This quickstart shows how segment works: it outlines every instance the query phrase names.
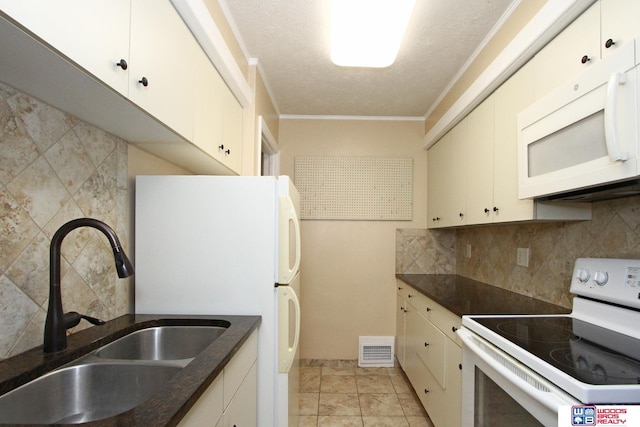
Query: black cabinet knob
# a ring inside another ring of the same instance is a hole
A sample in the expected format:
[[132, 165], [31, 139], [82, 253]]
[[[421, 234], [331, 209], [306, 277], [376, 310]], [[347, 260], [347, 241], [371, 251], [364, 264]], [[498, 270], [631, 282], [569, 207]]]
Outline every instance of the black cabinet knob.
[[458, 328], [454, 326], [452, 328], [452, 332], [456, 333], [455, 332], [460, 328]]
[[589, 60], [590, 62], [590, 58], [586, 55], [584, 55], [581, 59], [581, 63], [584, 64], [586, 64]]
[[121, 59], [118, 63], [116, 63], [117, 66], [122, 68], [122, 70], [126, 70], [128, 67], [128, 65], [125, 59]]
[[218, 147], [220, 151], [221, 150], [224, 150], [224, 145], [223, 144]]
[[460, 219], [461, 218], [465, 217], [464, 216], [464, 215], [461, 211], [459, 214]]
[[605, 46], [607, 49], [616, 44], [615, 43], [610, 37], [607, 41], [606, 39]]
[[484, 213], [488, 213], [491, 211], [487, 208], [485, 208], [484, 211]]
[[458, 366], [459, 370], [462, 370], [462, 364], [459, 364]]
[[424, 391], [425, 394], [429, 393], [429, 390], [425, 388]]
[[424, 342], [424, 347], [428, 347], [429, 345], [429, 343], [428, 342]]
[[499, 210], [500, 209], [494, 206], [493, 209], [493, 211], [497, 213]]
[[147, 78], [146, 77], [142, 77], [141, 80], [137, 81], [140, 83], [145, 87], [147, 87], [149, 83]]
[[429, 307], [426, 307], [426, 311], [429, 312], [433, 310]]

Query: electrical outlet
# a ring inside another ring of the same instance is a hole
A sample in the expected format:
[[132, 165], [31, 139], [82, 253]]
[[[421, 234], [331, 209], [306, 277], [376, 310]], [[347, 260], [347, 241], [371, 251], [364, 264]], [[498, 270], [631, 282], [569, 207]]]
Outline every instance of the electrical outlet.
[[529, 261], [530, 249], [529, 248], [517, 248], [517, 264], [518, 266], [527, 267], [527, 269], [529, 265]]
[[467, 244], [466, 247], [466, 256], [467, 258], [471, 258], [471, 244]]

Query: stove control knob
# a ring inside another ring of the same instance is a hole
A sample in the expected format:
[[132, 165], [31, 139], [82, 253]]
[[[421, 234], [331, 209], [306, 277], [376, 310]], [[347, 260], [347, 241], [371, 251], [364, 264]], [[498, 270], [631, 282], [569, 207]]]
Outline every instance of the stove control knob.
[[594, 281], [597, 285], [602, 286], [604, 286], [608, 281], [608, 277], [609, 279], [608, 273], [605, 271], [599, 271], [594, 274]]
[[590, 278], [590, 274], [588, 270], [584, 269], [579, 269], [576, 276], [577, 280], [581, 283], [586, 283]]

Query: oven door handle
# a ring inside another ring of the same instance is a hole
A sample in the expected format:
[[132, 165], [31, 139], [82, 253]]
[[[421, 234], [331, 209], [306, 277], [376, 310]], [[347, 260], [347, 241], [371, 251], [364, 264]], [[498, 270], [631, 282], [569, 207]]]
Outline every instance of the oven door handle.
[[[560, 406], [578, 404], [580, 403], [538, 375], [525, 366], [483, 339], [477, 336], [463, 327], [457, 331], [463, 343], [463, 352], [465, 347], [477, 357], [502, 376], [510, 383], [549, 409], [557, 413]], [[494, 352], [502, 360], [506, 363], [512, 364], [509, 368], [492, 357], [488, 352]], [[476, 342], [480, 342], [487, 347], [487, 350], [481, 348]], [[547, 388], [549, 391], [540, 390], [540, 386]]]

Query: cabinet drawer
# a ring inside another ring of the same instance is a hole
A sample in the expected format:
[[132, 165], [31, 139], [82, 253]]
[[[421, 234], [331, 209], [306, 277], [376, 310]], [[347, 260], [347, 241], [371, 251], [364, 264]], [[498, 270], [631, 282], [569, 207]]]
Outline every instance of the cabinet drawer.
[[403, 282], [399, 280], [396, 280], [397, 284], [397, 293], [398, 297], [406, 301], [408, 298], [408, 294], [410, 293], [415, 295], [416, 291], [408, 285]]
[[445, 388], [445, 358], [446, 336], [430, 322], [425, 320], [422, 326], [419, 337], [421, 338], [417, 345], [417, 352], [418, 356], [429, 370], [440, 385]]
[[432, 301], [427, 297], [423, 294], [411, 288], [407, 296], [407, 302], [419, 313], [426, 319], [430, 319], [433, 309], [434, 305]]
[[242, 382], [257, 358], [257, 331], [254, 331], [252, 334], [224, 369], [223, 373], [224, 377], [223, 385], [224, 391], [224, 408], [228, 406], [239, 387]]
[[458, 316], [438, 305], [437, 309], [433, 310], [431, 317], [431, 321], [452, 340], [461, 346], [462, 343], [456, 332], [461, 326], [461, 317]]
[[434, 426], [446, 426], [445, 400], [444, 390], [440, 387], [435, 379], [424, 365], [420, 364], [416, 369], [417, 374], [411, 381], [418, 397], [432, 421]]

